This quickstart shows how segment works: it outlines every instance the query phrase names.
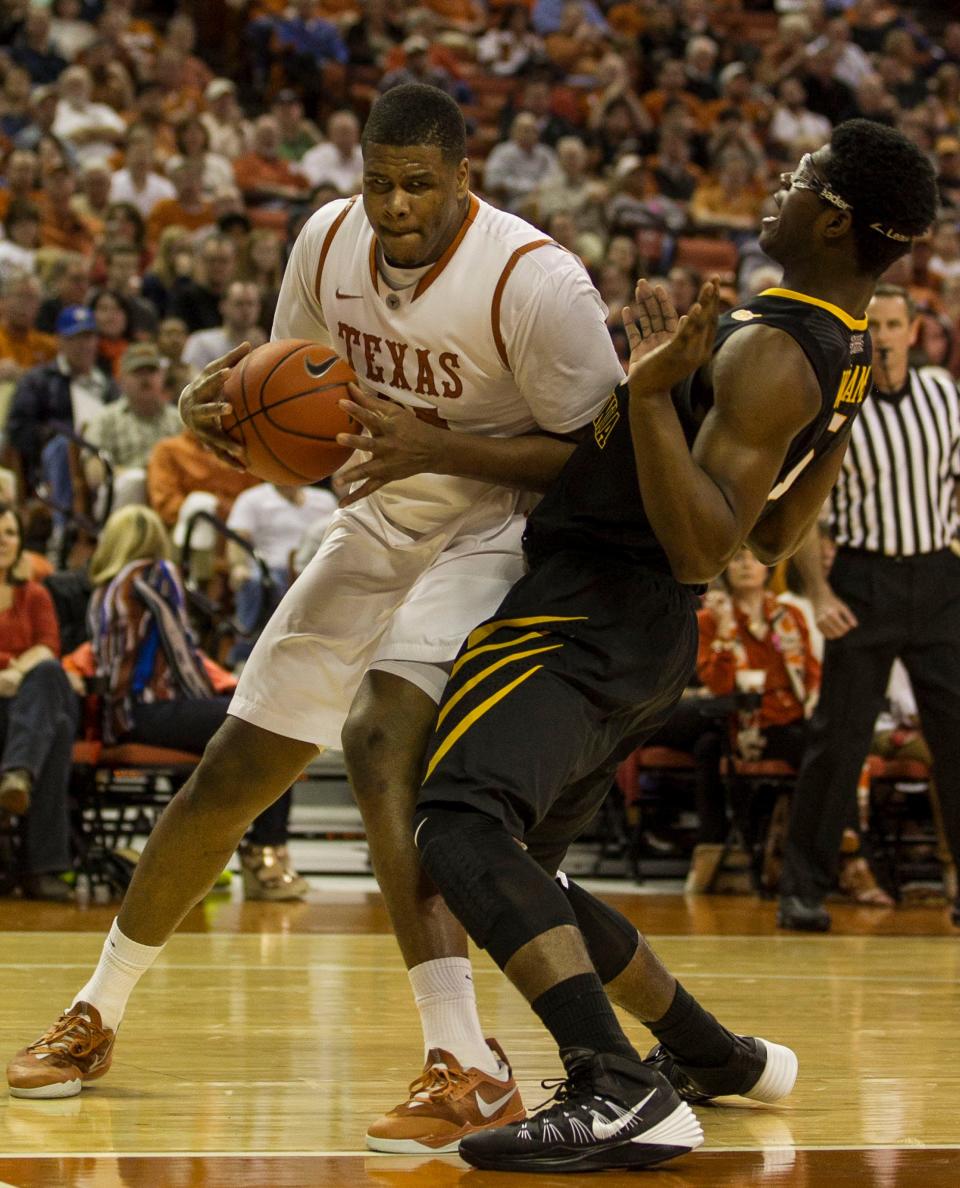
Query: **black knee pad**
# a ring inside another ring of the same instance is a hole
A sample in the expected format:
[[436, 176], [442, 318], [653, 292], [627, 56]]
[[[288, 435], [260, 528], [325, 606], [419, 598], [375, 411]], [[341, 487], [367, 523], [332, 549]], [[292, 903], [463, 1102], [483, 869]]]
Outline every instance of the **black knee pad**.
[[625, 970], [636, 953], [640, 940], [638, 931], [624, 916], [568, 879], [562, 872], [556, 878], [573, 910], [579, 928], [585, 939], [591, 959], [602, 982], [608, 984]]
[[575, 914], [561, 891], [497, 819], [476, 810], [429, 804], [419, 810], [414, 820], [415, 838], [423, 870], [437, 886], [450, 909], [479, 947], [486, 949], [502, 969], [520, 948], [538, 935], [560, 925], [577, 926]]

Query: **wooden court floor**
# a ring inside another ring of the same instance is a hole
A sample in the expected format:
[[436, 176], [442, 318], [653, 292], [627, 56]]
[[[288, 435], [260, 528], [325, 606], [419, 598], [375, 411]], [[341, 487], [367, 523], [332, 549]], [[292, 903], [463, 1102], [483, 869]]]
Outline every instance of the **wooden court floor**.
[[[213, 897], [192, 915], [136, 991], [122, 1029], [111, 1074], [75, 1099], [34, 1103], [0, 1096], [0, 1183], [23, 1188], [188, 1188], [192, 1186], [365, 1186], [490, 1188], [520, 1184], [637, 1184], [637, 1175], [514, 1177], [468, 1169], [457, 1157], [378, 1157], [363, 1151], [362, 1136], [370, 1119], [399, 1100], [421, 1061], [418, 1029], [404, 974], [378, 896], [362, 892], [317, 890], [305, 905], [247, 905]], [[744, 1186], [960, 1186], [960, 937], [937, 907], [884, 912], [838, 907], [834, 934], [825, 937], [778, 934], [773, 928], [773, 905], [746, 899], [624, 894], [615, 902], [652, 936], [657, 949], [690, 990], [732, 1027], [793, 1045], [801, 1060], [798, 1087], [781, 1108], [745, 1102], [698, 1110], [706, 1135], [706, 1148], [646, 1175], [657, 1188], [730, 1188]], [[87, 977], [113, 913], [0, 902], [0, 1048], [4, 1057], [48, 1025]], [[490, 963], [480, 957], [475, 971], [482, 1016], [513, 1060], [528, 1107], [548, 1096], [537, 1082], [560, 1071], [550, 1040], [519, 996]], [[630, 1019], [627, 1028], [643, 1051], [649, 1036]]]

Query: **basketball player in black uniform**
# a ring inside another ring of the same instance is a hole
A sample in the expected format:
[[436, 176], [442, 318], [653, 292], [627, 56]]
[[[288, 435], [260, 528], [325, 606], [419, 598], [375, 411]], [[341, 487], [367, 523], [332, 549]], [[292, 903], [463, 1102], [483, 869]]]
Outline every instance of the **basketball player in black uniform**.
[[[897, 132], [859, 119], [837, 127], [829, 145], [805, 157], [777, 194], [778, 215], [765, 221], [760, 243], [784, 268], [783, 284], [716, 321], [717, 284], [708, 282], [691, 314], [679, 321], [664, 291], [639, 282], [635, 309], [623, 311], [632, 352], [627, 384], [617, 390], [530, 519], [524, 540], [529, 569], [492, 618], [471, 633], [456, 662], [439, 711], [415, 821], [421, 863], [476, 943], [486, 949], [530, 1002], [557, 1042], [568, 1074], [552, 1104], [527, 1121], [470, 1135], [459, 1146], [467, 1162], [489, 1169], [538, 1171], [642, 1167], [693, 1149], [703, 1136], [687, 1102], [734, 1091], [773, 1101], [791, 1088], [797, 1065], [789, 1049], [727, 1031], [671, 978], [628, 921], [556, 873], [568, 845], [597, 811], [617, 763], [666, 719], [695, 668], [697, 593], [745, 542], [767, 564], [792, 553], [810, 528], [836, 476], [852, 420], [869, 390], [871, 358], [864, 312], [878, 277], [933, 220], [936, 205], [934, 172], [920, 151]], [[619, 1026], [604, 989], [640, 1016], [661, 1043], [644, 1063]], [[910, 200], [898, 189], [909, 178]]]

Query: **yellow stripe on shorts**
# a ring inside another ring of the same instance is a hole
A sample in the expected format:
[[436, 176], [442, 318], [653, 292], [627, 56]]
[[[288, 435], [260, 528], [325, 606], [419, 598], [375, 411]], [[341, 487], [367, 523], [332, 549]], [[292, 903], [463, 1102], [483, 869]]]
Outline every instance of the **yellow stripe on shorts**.
[[540, 615], [498, 620], [483, 624], [470, 633], [467, 640], [467, 646], [470, 650], [480, 644], [491, 635], [501, 628], [506, 627], [523, 627], [549, 623], [580, 621], [586, 620], [589, 616], [554, 616]]
[[522, 683], [542, 669], [543, 665], [535, 665], [492, 695], [462, 719], [450, 732], [434, 754], [429, 764], [424, 778], [424, 782], [429, 778], [440, 761], [471, 726]]
[[545, 637], [548, 633], [541, 631], [533, 631], [519, 637], [498, 643], [484, 645], [463, 653], [456, 661], [451, 671], [450, 677], [455, 676], [460, 669], [479, 655], [488, 652], [522, 644]]
[[557, 643], [510, 654], [501, 658], [481, 671], [465, 683], [444, 705], [439, 715], [435, 731], [439, 730], [446, 716], [463, 697], [480, 683], [488, 676], [513, 661], [562, 648], [564, 643]]

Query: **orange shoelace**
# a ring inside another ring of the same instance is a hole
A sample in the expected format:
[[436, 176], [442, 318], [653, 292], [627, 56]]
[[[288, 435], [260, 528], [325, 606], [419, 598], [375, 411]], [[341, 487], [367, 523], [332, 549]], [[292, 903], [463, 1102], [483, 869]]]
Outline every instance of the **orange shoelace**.
[[457, 1085], [466, 1079], [464, 1075], [449, 1069], [445, 1066], [433, 1065], [418, 1076], [409, 1086], [410, 1098], [421, 1097], [422, 1099], [439, 1100], [453, 1092]]
[[90, 1021], [81, 1015], [63, 1015], [39, 1040], [29, 1046], [29, 1051], [41, 1054], [67, 1054], [79, 1058], [89, 1055], [102, 1043], [104, 1036], [100, 1030], [94, 1028]]

